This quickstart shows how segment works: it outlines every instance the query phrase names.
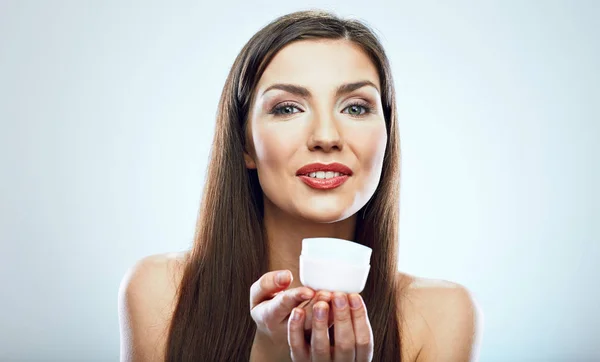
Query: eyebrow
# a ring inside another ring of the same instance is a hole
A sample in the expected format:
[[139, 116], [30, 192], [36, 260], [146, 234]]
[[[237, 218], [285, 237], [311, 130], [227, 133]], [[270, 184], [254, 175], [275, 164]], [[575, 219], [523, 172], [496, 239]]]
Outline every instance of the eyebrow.
[[[285, 91], [296, 95], [305, 98], [311, 98], [311, 92], [306, 88], [301, 86], [290, 84], [278, 83], [270, 86], [263, 91], [261, 95], [262, 97], [268, 91], [273, 89], [277, 89]], [[376, 85], [372, 82], [368, 80], [364, 80], [356, 82], [343, 84], [336, 89], [335, 96], [338, 97], [342, 95], [347, 94], [353, 91], [366, 86], [371, 86], [379, 92], [379, 90]]]

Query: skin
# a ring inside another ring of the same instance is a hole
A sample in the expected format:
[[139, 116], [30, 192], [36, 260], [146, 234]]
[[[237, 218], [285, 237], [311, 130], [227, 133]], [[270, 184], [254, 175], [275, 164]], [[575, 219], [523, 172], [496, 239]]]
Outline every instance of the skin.
[[[303, 237], [326, 236], [352, 240], [356, 223], [357, 211], [365, 205], [376, 189], [382, 169], [387, 135], [380, 94], [380, 83], [377, 70], [364, 52], [356, 44], [346, 41], [312, 40], [292, 43], [278, 52], [266, 69], [258, 83], [249, 114], [247, 136], [251, 149], [245, 153], [246, 168], [256, 168], [264, 195], [265, 215], [264, 220], [270, 255], [270, 270], [288, 269], [294, 274], [290, 288], [300, 287], [298, 261]], [[345, 292], [326, 296], [322, 302], [314, 298], [305, 309], [297, 308], [300, 319], [289, 326], [290, 344], [294, 360], [329, 360], [330, 354], [328, 328], [332, 321], [336, 325], [334, 339], [340, 346], [334, 360], [354, 360], [356, 352], [358, 361], [368, 361], [372, 352], [372, 334], [365, 308], [350, 309]], [[309, 187], [295, 175], [300, 167], [313, 162], [339, 162], [351, 168], [353, 173], [342, 186], [329, 190], [319, 190]], [[272, 87], [277, 84], [290, 84], [306, 88], [306, 95]], [[340, 85], [363, 82], [363, 86], [341, 94], [336, 91]], [[304, 343], [304, 329], [300, 325], [312, 325], [311, 349]], [[325, 313], [325, 321], [310, 316], [320, 310]], [[355, 328], [362, 345], [355, 348]], [[356, 293], [357, 303], [362, 306], [362, 299]], [[335, 303], [328, 303], [332, 296]]]

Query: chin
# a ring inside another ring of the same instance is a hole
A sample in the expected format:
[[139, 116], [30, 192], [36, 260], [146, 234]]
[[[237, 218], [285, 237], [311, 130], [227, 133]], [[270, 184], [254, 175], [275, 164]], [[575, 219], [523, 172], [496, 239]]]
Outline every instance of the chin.
[[301, 217], [315, 222], [324, 223], [332, 223], [340, 221], [347, 218], [352, 215], [345, 210], [338, 208], [333, 208], [329, 210], [317, 210], [313, 209], [307, 210], [301, 213]]

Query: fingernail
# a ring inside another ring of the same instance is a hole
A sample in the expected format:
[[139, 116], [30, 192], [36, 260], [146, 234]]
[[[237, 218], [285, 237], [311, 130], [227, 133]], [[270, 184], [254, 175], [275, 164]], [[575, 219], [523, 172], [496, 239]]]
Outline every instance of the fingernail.
[[280, 271], [276, 276], [276, 283], [280, 285], [285, 285], [288, 281], [289, 273], [286, 271]]
[[325, 320], [326, 314], [325, 308], [321, 307], [315, 307], [315, 315], [317, 319], [322, 321]]
[[340, 295], [337, 295], [334, 297], [334, 301], [336, 308], [341, 309], [343, 309], [346, 305], [346, 299], [344, 296]]
[[319, 295], [318, 300], [319, 301], [329, 302], [331, 299], [331, 295], [329, 293], [323, 292]]
[[312, 298], [313, 296], [311, 294], [307, 293], [303, 293], [302, 295], [301, 293], [301, 298], [305, 300], [308, 300]]
[[350, 304], [353, 309], [356, 309], [360, 307], [362, 303], [361, 302], [360, 297], [357, 295], [353, 294], [349, 296], [350, 300]]
[[292, 321], [299, 321], [300, 319], [300, 314], [295, 308], [292, 312], [292, 313], [291, 317]]

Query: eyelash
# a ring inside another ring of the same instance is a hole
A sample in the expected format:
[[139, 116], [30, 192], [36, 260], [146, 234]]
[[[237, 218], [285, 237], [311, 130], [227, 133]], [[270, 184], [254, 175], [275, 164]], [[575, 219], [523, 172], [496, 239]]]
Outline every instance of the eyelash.
[[[278, 112], [287, 107], [299, 108], [293, 103], [285, 102], [278, 105], [271, 110], [268, 114], [272, 114], [276, 117], [282, 117], [289, 116], [295, 113], [289, 114], [283, 114]], [[356, 101], [350, 104], [346, 107], [344, 109], [354, 106], [364, 107], [365, 111], [363, 114], [356, 116], [350, 115], [355, 118], [360, 118], [372, 113], [374, 107], [369, 103], [365, 103]]]

